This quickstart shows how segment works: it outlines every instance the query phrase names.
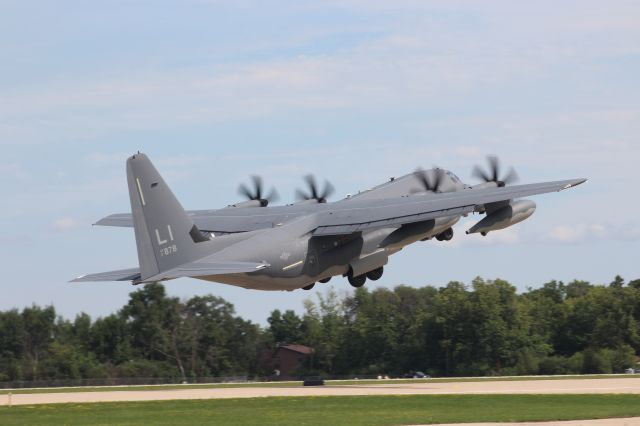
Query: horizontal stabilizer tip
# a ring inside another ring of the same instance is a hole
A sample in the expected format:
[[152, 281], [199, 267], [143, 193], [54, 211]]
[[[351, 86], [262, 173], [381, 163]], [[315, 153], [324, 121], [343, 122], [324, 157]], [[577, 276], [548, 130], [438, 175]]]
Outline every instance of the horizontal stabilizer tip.
[[112, 281], [133, 281], [139, 279], [140, 275], [139, 268], [129, 268], [131, 269], [118, 270], [91, 274], [83, 275], [72, 280], [69, 282], [89, 282]]
[[92, 225], [99, 226], [104, 226], [127, 227], [133, 227], [133, 219], [131, 213], [124, 213], [120, 214], [113, 214], [105, 217], [99, 220]]

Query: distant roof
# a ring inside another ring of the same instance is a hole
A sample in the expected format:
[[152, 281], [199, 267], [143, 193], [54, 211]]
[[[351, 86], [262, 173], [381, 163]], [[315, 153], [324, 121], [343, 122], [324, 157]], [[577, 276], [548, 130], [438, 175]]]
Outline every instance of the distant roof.
[[286, 349], [303, 354], [308, 355], [312, 354], [314, 351], [314, 349], [310, 347], [302, 345], [290, 344], [286, 344], [288, 345], [282, 345], [277, 348], [280, 349]]

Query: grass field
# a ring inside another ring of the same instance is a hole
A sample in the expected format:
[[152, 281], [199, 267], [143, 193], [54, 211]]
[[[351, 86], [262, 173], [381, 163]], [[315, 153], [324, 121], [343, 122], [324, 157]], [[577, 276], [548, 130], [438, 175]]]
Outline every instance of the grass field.
[[[72, 387], [21, 389], [8, 390], [4, 389], [0, 390], [0, 395], [4, 395], [10, 392], [14, 394], [45, 393], [76, 392], [126, 391], [144, 391], [182, 389], [234, 388], [243, 387], [282, 387], [301, 386], [303, 381], [293, 381], [289, 382], [254, 382], [242, 383], [186, 384], [151, 385], [119, 386], [81, 387]], [[326, 386], [339, 386], [352, 385], [356, 383], [361, 385], [382, 384], [419, 383], [477, 382], [486, 381], [511, 381], [544, 380], [589, 379], [620, 378], [637, 378], [637, 375], [630, 374], [626, 375], [586, 375], [564, 376], [520, 376], [498, 377], [452, 378], [413, 379], [367, 380], [326, 380]]]
[[529, 421], [586, 419], [640, 416], [640, 395], [617, 394], [613, 395], [455, 395], [369, 396], [324, 397], [286, 397], [243, 399], [81, 404], [63, 404], [30, 406], [0, 407], [0, 422], [3, 426], [55, 424], [74, 425], [164, 425], [213, 424], [217, 426], [234, 425], [347, 425], [351, 426], [366, 425], [372, 426], [483, 421]]

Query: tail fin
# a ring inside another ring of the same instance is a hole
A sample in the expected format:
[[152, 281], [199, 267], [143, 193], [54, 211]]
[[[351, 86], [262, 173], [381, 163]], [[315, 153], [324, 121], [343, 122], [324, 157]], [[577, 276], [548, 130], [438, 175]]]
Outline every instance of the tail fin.
[[141, 281], [200, 258], [206, 255], [207, 238], [200, 232], [146, 155], [139, 153], [127, 159], [126, 169], [133, 221], [140, 268]]

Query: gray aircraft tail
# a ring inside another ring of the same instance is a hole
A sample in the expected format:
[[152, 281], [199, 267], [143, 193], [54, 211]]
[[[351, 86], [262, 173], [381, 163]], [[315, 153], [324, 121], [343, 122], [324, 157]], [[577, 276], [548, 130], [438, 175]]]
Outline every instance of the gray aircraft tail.
[[211, 240], [200, 232], [146, 155], [139, 153], [128, 159], [126, 165], [128, 185], [132, 212], [131, 216], [134, 228], [139, 262], [139, 268], [134, 268], [83, 275], [72, 280], [72, 282], [103, 281], [131, 281], [135, 284], [185, 277], [198, 277], [255, 272], [270, 266], [263, 262], [245, 262], [217, 257], [211, 258], [220, 250], [232, 244], [237, 240], [226, 240], [222, 237]]
[[200, 232], [146, 155], [139, 153], [130, 157], [126, 163], [127, 176], [130, 200], [140, 268], [140, 281], [159, 275], [169, 270], [201, 258], [206, 255], [206, 248], [209, 239]]

